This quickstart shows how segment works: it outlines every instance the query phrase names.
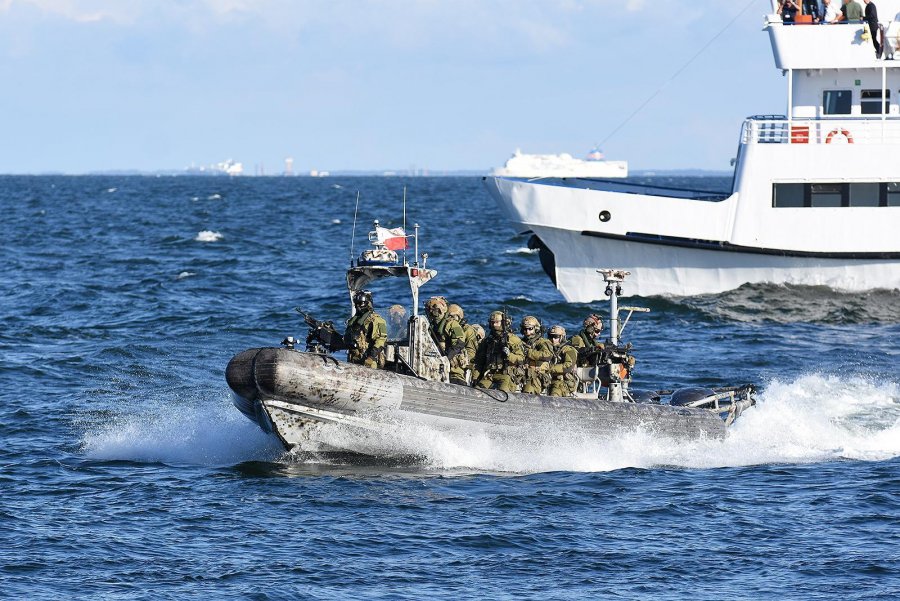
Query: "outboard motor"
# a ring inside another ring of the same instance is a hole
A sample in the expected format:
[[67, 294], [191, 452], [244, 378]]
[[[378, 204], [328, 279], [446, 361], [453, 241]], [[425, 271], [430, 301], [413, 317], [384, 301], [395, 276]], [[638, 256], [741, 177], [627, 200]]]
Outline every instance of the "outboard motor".
[[699, 401], [707, 398], [716, 396], [716, 392], [710, 388], [696, 387], [677, 389], [670, 397], [669, 404], [675, 406], [684, 406], [691, 405]]

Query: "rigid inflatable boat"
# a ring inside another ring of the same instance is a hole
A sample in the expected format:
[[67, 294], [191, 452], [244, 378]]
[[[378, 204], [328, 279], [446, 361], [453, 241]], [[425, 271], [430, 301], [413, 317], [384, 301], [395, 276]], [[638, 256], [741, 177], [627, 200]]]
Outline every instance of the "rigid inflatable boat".
[[288, 450], [303, 448], [313, 424], [336, 424], [351, 428], [380, 430], [384, 424], [418, 422], [434, 427], [474, 426], [515, 436], [516, 430], [551, 422], [555, 427], [576, 429], [592, 436], [609, 436], [637, 430], [681, 440], [722, 437], [741, 412], [755, 403], [752, 385], [723, 388], [696, 388], [635, 394], [629, 388], [631, 376], [630, 344], [622, 345], [619, 338], [633, 313], [649, 311], [645, 308], [618, 306], [622, 281], [630, 274], [622, 270], [605, 269], [597, 270], [606, 281], [610, 307], [610, 336], [593, 366], [578, 368], [579, 391], [570, 397], [557, 397], [477, 388], [449, 383], [449, 363], [431, 336], [427, 319], [418, 313], [419, 288], [438, 274], [425, 266], [427, 255], [418, 256], [418, 225], [415, 236], [416, 256], [413, 264], [399, 259], [377, 223], [369, 237], [374, 247], [363, 252], [346, 273], [350, 295], [383, 278], [407, 278], [412, 294], [412, 311], [404, 336], [387, 340], [384, 369], [374, 369], [342, 361], [332, 354], [330, 340], [335, 332], [330, 322], [320, 322], [305, 315], [310, 328], [305, 351], [298, 350], [292, 337], [285, 338], [281, 346], [249, 349], [237, 354], [227, 365], [226, 376], [237, 408], [266, 432], [274, 434]]

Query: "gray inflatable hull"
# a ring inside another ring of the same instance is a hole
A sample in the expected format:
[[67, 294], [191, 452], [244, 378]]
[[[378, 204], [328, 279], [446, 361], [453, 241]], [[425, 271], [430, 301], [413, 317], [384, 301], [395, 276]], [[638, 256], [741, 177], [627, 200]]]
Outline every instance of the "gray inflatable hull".
[[377, 428], [378, 416], [396, 414], [430, 423], [472, 423], [505, 428], [526, 427], [551, 420], [556, 424], [570, 424], [602, 437], [640, 429], [676, 439], [722, 438], [727, 430], [725, 424], [715, 413], [701, 409], [642, 403], [616, 403], [590, 398], [565, 398], [484, 390], [426, 380], [341, 362], [331, 357], [281, 348], [256, 348], [237, 354], [227, 365], [226, 379], [234, 394], [235, 405], [265, 431], [274, 433], [288, 449], [300, 444], [309, 422], [342, 423], [365, 428]]

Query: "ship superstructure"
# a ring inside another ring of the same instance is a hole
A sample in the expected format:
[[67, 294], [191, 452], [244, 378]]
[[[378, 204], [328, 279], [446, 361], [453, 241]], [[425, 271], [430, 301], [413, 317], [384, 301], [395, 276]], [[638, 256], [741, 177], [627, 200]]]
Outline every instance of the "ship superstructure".
[[[764, 27], [770, 38], [776, 67], [784, 73], [787, 86], [787, 114], [748, 117], [741, 128], [731, 192], [719, 195], [693, 190], [658, 189], [622, 182], [600, 182], [582, 179], [528, 181], [501, 177], [486, 178], [487, 187], [518, 230], [533, 232], [532, 245], [541, 249], [542, 264], [563, 295], [570, 301], [583, 302], [604, 298], [604, 291], [589, 274], [600, 264], [619, 264], [634, 272], [631, 288], [639, 295], [688, 295], [726, 291], [751, 281], [830, 286], [850, 290], [900, 287], [900, 103], [900, 61], [877, 59], [873, 43], [863, 34], [869, 27], [861, 22], [819, 25], [782, 23], [774, 1]], [[881, 0], [877, 6], [885, 32], [885, 45], [898, 45], [900, 0]]]

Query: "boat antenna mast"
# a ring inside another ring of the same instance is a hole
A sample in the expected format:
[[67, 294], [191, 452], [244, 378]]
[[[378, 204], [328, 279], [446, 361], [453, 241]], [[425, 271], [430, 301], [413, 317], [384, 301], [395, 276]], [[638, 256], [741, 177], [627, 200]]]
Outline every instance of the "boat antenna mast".
[[[646, 313], [650, 311], [649, 308], [630, 306], [618, 307], [618, 297], [622, 295], [622, 283], [630, 273], [624, 270], [610, 269], [598, 269], [597, 272], [601, 274], [607, 285], [605, 291], [610, 300], [610, 343], [615, 346], [618, 346], [620, 338], [633, 313], [638, 312]], [[619, 324], [619, 311], [628, 311], [628, 314], [621, 326]]]
[[[407, 189], [405, 185], [403, 188], [403, 231], [405, 237], [406, 235], [406, 211]], [[407, 237], [404, 241], [403, 254], [403, 264], [408, 266], [407, 255], [408, 244], [405, 242], [409, 239]]]
[[350, 266], [353, 267], [354, 265], [354, 247], [356, 226], [357, 222], [357, 217], [360, 197], [360, 193], [361, 192], [357, 191], [356, 201], [356, 205], [354, 213], [353, 227], [351, 236], [350, 257]]

